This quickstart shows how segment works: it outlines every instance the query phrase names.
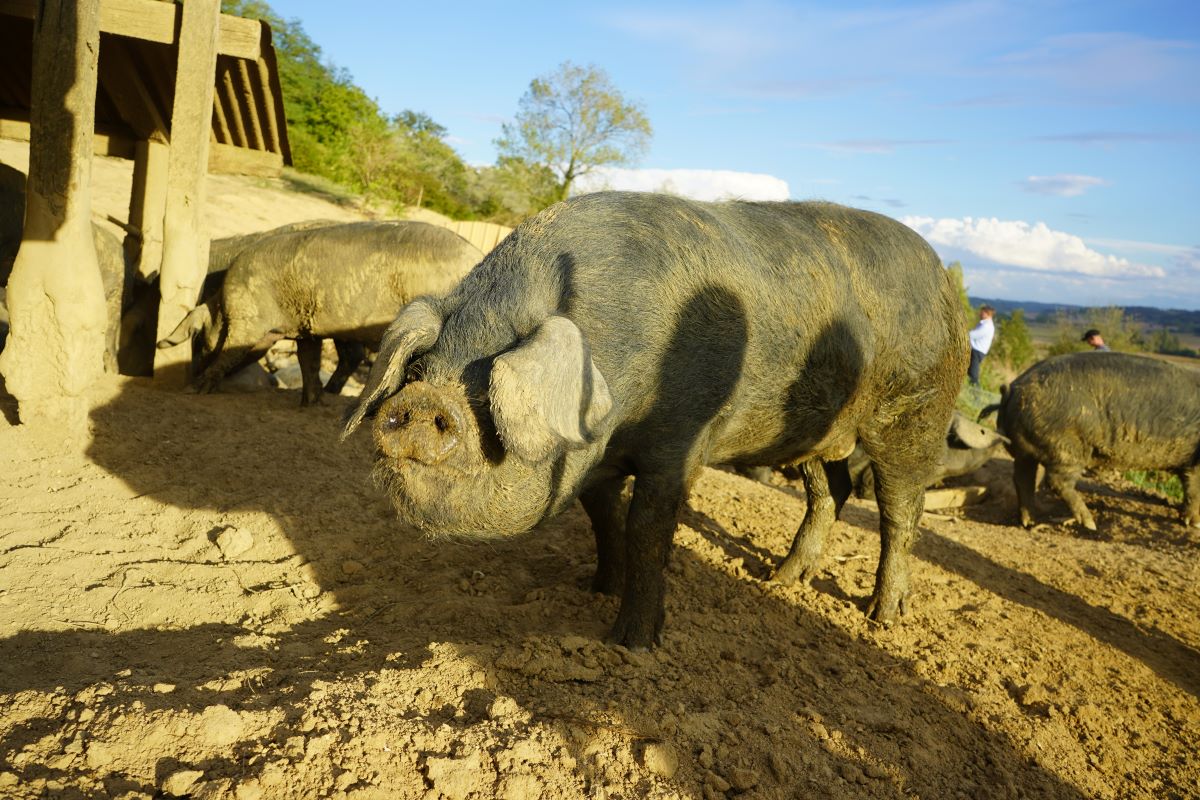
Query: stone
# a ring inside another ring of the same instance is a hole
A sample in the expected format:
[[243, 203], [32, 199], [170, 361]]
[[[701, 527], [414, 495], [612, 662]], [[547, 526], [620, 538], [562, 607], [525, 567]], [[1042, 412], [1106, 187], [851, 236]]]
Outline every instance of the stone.
[[161, 786], [162, 791], [171, 796], [182, 797], [190, 794], [194, 786], [204, 775], [203, 770], [184, 770], [175, 771], [165, 779]]
[[224, 559], [228, 560], [236, 558], [250, 550], [255, 543], [251, 533], [240, 528], [228, 527], [216, 536], [216, 543]]
[[676, 773], [679, 767], [679, 756], [674, 747], [664, 742], [652, 742], [645, 745], [642, 754], [643, 765], [651, 772], [665, 779], [671, 779]]

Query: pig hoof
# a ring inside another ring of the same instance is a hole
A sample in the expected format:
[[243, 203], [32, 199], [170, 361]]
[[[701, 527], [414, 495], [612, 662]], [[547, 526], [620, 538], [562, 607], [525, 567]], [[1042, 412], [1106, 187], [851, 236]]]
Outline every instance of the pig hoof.
[[890, 627], [897, 622], [899, 617], [907, 612], [907, 598], [882, 599], [877, 595], [872, 597], [867, 608], [867, 618], [885, 627]]
[[626, 620], [619, 613], [617, 619], [605, 640], [609, 644], [621, 645], [632, 651], [647, 651], [661, 643], [662, 621], [652, 627], [640, 624], [635, 620]]
[[621, 594], [621, 587], [622, 581], [609, 577], [605, 577], [598, 574], [593, 579], [591, 585], [591, 591], [595, 593], [611, 596], [617, 596]]
[[799, 581], [805, 584], [815, 576], [816, 570], [812, 567], [785, 560], [770, 578], [771, 582], [784, 586], [790, 586]]

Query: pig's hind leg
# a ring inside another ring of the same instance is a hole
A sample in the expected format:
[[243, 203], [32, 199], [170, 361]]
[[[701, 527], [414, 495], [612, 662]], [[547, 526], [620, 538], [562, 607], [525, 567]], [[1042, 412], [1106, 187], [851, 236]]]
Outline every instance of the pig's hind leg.
[[1059, 494], [1068, 505], [1075, 520], [1086, 528], [1093, 531], [1097, 529], [1094, 518], [1075, 487], [1082, 473], [1081, 467], [1058, 464], [1046, 464], [1046, 479], [1053, 490]]
[[365, 360], [365, 346], [359, 342], [335, 339], [335, 346], [338, 360], [337, 367], [324, 388], [325, 393], [339, 394], [350, 376], [354, 374], [358, 367]]
[[[828, 466], [816, 458], [801, 464], [801, 473], [805, 489], [807, 504], [804, 518], [794, 538], [788, 554], [772, 577], [772, 581], [789, 586], [798, 579], [806, 581], [815, 576], [825, 545], [827, 535], [849, 494], [850, 480], [843, 461]], [[831, 489], [831, 470], [837, 477]], [[841, 479], [842, 472], [846, 478]]]
[[321, 404], [321, 396], [320, 367], [322, 347], [322, 337], [310, 335], [303, 335], [296, 338], [297, 350], [297, 358], [300, 369], [302, 382], [301, 401], [301, 407]]
[[253, 363], [265, 355], [272, 345], [284, 335], [274, 330], [260, 336], [236, 324], [231, 322], [222, 350], [212, 363], [199, 377], [196, 382], [197, 389], [201, 392], [214, 392], [224, 377]]

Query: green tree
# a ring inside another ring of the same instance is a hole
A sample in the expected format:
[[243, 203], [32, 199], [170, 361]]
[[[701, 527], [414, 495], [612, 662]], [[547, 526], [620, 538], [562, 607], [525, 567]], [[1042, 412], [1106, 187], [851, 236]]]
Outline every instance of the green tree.
[[964, 323], [969, 327], [974, 327], [977, 315], [970, 302], [967, 289], [964, 282], [963, 268], [960, 262], [956, 260], [945, 266], [959, 297]]
[[1047, 354], [1051, 355], [1088, 350], [1090, 346], [1080, 340], [1084, 330], [1094, 328], [1100, 331], [1106, 343], [1112, 350], [1130, 352], [1145, 351], [1146, 345], [1140, 325], [1126, 314], [1121, 307], [1110, 306], [1101, 308], [1089, 308], [1080, 314], [1073, 314], [1061, 309], [1055, 313], [1055, 333]]
[[518, 159], [522, 164], [549, 169], [557, 178], [555, 200], [566, 199], [574, 181], [599, 167], [633, 163], [645, 150], [652, 134], [651, 124], [638, 104], [625, 99], [602, 69], [592, 66], [581, 67], [566, 61], [551, 73], [534, 79], [520, 101], [515, 120], [502, 126], [502, 135], [496, 142], [501, 159]]
[[989, 354], [991, 358], [1005, 365], [1014, 373], [1019, 373], [1034, 360], [1035, 350], [1023, 309], [1017, 308], [1010, 316], [998, 318], [996, 337]]

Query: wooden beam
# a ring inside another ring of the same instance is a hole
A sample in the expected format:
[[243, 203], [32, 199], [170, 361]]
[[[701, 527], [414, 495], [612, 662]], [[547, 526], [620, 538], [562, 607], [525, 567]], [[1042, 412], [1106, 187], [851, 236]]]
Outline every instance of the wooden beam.
[[141, 241], [138, 272], [146, 281], [157, 276], [161, 269], [163, 248], [163, 230], [165, 213], [170, 149], [165, 141], [145, 141], [138, 143], [134, 164], [129, 216], [129, 222], [138, 232]]
[[250, 149], [214, 142], [210, 146], [209, 172], [214, 173], [248, 175], [263, 177], [279, 177], [283, 167], [283, 157], [277, 153]]
[[[128, 137], [120, 134], [97, 131], [93, 135], [92, 148], [92, 154], [130, 159], [134, 157], [136, 150], [136, 142]], [[0, 111], [0, 138], [27, 142], [31, 141], [31, 126], [28, 119], [19, 119], [5, 118]]]
[[234, 85], [232, 64], [222, 71], [221, 78], [221, 95], [225, 101], [224, 106], [228, 108], [228, 116], [232, 123], [232, 131], [236, 137], [230, 143], [248, 147], [248, 139], [243, 119], [242, 110], [238, 100], [238, 93]]
[[247, 109], [252, 137], [248, 144], [252, 148], [259, 150], [267, 149], [263, 134], [261, 122], [257, 113], [258, 105], [255, 100], [253, 88], [247, 61], [240, 58], [236, 63], [239, 72], [242, 104]]
[[[180, 9], [179, 3], [156, 0], [102, 0], [100, 10], [100, 32], [167, 44], [176, 44]], [[218, 53], [256, 61], [261, 53], [262, 26], [259, 21], [221, 14]], [[0, 0], [0, 14], [33, 19], [38, 0]]]
[[[205, 185], [211, 138], [220, 0], [188, 0], [183, 9], [172, 116], [167, 190], [164, 220], [163, 258], [160, 279], [161, 298], [156, 339], [164, 339], [197, 303], [206, 273], [210, 240], [204, 225]], [[190, 341], [155, 352], [155, 381], [182, 384], [190, 377], [191, 345]]]
[[266, 149], [282, 153], [283, 149], [280, 141], [279, 128], [275, 108], [275, 99], [271, 87], [271, 71], [266, 61], [261, 57], [257, 62], [257, 67], [259, 75], [259, 80], [263, 93], [262, 107], [266, 116], [267, 130], [269, 137]]

